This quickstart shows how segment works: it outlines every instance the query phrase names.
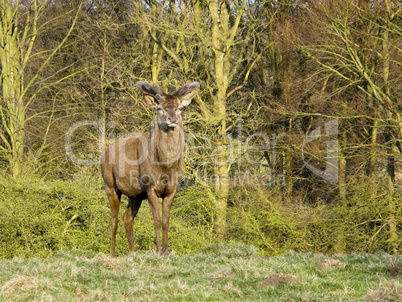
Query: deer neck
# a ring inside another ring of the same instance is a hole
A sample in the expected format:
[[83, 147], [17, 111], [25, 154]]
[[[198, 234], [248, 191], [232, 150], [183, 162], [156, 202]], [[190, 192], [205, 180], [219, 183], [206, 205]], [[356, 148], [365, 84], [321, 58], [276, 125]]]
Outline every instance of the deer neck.
[[177, 163], [182, 157], [184, 145], [184, 135], [182, 125], [180, 122], [175, 128], [167, 128], [155, 122], [151, 128], [150, 138], [152, 143], [150, 144], [151, 150], [151, 159], [153, 164], [169, 168], [177, 164]]

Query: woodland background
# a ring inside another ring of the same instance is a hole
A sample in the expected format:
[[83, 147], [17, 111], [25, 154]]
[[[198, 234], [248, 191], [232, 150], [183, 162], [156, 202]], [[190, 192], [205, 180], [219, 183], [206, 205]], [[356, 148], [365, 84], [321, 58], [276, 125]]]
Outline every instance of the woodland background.
[[[330, 253], [384, 251], [397, 254], [401, 249], [402, 201], [402, 72], [402, 4], [400, 0], [254, 1], [122, 1], [0, 0], [0, 256], [8, 258], [15, 256], [45, 256], [61, 249], [79, 248], [107, 252], [110, 248], [110, 212], [97, 161], [104, 148], [116, 137], [146, 131], [156, 114], [145, 105], [135, 83], [138, 79], [156, 83], [169, 92], [193, 81], [201, 82], [201, 91], [184, 114], [186, 138], [186, 175], [179, 188], [171, 214], [170, 247], [178, 253], [195, 251], [212, 242], [235, 241], [254, 245], [268, 255], [276, 255], [288, 250]], [[136, 248], [154, 249], [154, 233], [150, 211], [144, 203], [134, 224]], [[327, 148], [337, 145], [337, 178], [330, 183], [306, 167], [306, 163], [322, 170], [326, 169]], [[119, 253], [127, 253], [127, 242], [121, 225], [116, 245]], [[326, 135], [325, 127], [331, 121], [337, 121], [337, 134]], [[306, 144], [306, 139], [313, 131], [322, 135]]]

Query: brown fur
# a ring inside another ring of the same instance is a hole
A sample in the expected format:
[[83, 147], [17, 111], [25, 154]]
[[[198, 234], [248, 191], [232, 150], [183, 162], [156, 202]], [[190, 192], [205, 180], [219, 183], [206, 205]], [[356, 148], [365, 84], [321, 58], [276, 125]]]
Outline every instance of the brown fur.
[[[139, 136], [128, 138], [120, 138], [110, 145], [101, 158], [101, 169], [105, 184], [105, 190], [110, 203], [112, 214], [112, 243], [111, 256], [115, 256], [115, 240], [118, 221], [120, 198], [123, 193], [129, 198], [128, 206], [123, 218], [130, 251], [134, 253], [133, 221], [144, 199], [148, 199], [153, 216], [156, 235], [156, 251], [163, 254], [168, 253], [168, 234], [170, 209], [172, 205], [177, 186], [184, 173], [184, 162], [183, 158], [184, 138], [183, 127], [181, 115], [181, 108], [190, 104], [191, 100], [198, 91], [199, 86], [197, 82], [184, 86], [172, 95], [167, 95], [158, 86], [139, 81], [136, 85], [144, 91], [144, 101], [150, 106], [158, 109], [157, 121], [153, 123], [150, 131]], [[160, 218], [158, 198], [162, 198], [162, 219]], [[160, 233], [161, 227], [163, 234], [162, 248], [160, 241]]]

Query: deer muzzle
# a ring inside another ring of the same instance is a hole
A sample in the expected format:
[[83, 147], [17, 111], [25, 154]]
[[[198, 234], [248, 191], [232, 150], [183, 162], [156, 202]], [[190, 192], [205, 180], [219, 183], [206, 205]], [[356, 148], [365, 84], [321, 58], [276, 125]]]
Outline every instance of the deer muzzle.
[[171, 127], [176, 127], [178, 123], [178, 118], [176, 117], [168, 117], [168, 126]]

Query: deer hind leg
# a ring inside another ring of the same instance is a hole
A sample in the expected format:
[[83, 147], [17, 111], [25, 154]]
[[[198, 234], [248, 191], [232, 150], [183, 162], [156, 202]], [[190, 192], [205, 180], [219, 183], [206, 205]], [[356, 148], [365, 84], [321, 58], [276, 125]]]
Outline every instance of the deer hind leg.
[[116, 235], [118, 224], [118, 220], [119, 208], [120, 204], [121, 192], [117, 192], [114, 190], [109, 190], [107, 189], [106, 191], [109, 201], [112, 214], [111, 224], [112, 232], [112, 240], [111, 257], [115, 257], [116, 256], [115, 251], [115, 243]]
[[141, 199], [137, 198], [129, 198], [128, 205], [128, 206], [125, 213], [123, 217], [123, 220], [125, 228], [130, 252], [133, 253], [135, 252], [134, 244], [133, 229], [133, 221], [137, 214], [140, 207], [142, 203], [142, 197]]

